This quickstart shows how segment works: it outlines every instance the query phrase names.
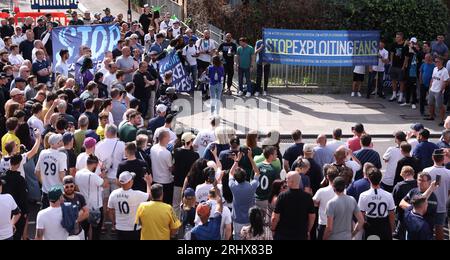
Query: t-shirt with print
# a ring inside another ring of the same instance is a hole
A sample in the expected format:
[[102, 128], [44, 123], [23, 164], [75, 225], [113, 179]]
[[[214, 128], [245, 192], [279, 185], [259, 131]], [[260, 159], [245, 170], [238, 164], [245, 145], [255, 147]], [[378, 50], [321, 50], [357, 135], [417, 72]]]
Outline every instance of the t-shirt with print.
[[444, 67], [440, 69], [439, 70], [436, 66], [433, 71], [432, 78], [432, 82], [431, 86], [430, 91], [435, 92], [441, 92], [444, 88], [445, 90], [445, 83], [449, 78], [449, 74], [446, 68]]
[[329, 238], [329, 240], [352, 240], [352, 221], [354, 215], [360, 212], [360, 210], [355, 199], [353, 197], [345, 195], [341, 195], [335, 197], [329, 201], [326, 207], [326, 215], [333, 218], [333, 228]]
[[202, 61], [205, 62], [210, 63], [211, 61], [212, 55], [211, 57], [211, 52], [217, 48], [217, 42], [211, 39], [206, 40], [202, 38], [197, 40], [196, 45], [198, 48], [199, 52], [209, 52], [209, 54], [200, 54], [200, 55], [197, 59]]
[[318, 221], [319, 225], [326, 225], [327, 221], [326, 208], [329, 201], [337, 195], [334, 191], [333, 187], [331, 185], [324, 188], [319, 189], [316, 193], [313, 198], [313, 202], [314, 201], [319, 203], [319, 219]]
[[16, 203], [13, 198], [10, 194], [0, 194], [0, 240], [3, 240], [8, 239], [13, 237], [13, 228], [10, 221], [11, 219], [11, 215], [14, 211], [14, 213], [19, 213], [20, 211]]
[[224, 64], [231, 65], [231, 67], [234, 63], [234, 57], [237, 52], [237, 46], [236, 44], [232, 42], [230, 43], [225, 42], [219, 45], [218, 51], [223, 53], [223, 57], [225, 62]]
[[200, 156], [203, 156], [207, 146], [211, 143], [215, 141], [216, 139], [215, 135], [214, 130], [204, 130], [199, 132], [193, 143], [193, 145], [197, 147], [197, 151]]
[[395, 210], [395, 205], [393, 197], [391, 194], [381, 189], [375, 189], [371, 188], [371, 189], [361, 194], [358, 205], [361, 211], [365, 212], [366, 217], [372, 219], [387, 219], [389, 212]]
[[[0, 174], [5, 172], [10, 169], [10, 161], [11, 157], [3, 157], [0, 161]], [[19, 171], [21, 176], [24, 178], [25, 178], [25, 174], [24, 165], [27, 161], [27, 156], [26, 154], [22, 154], [22, 160], [17, 171]]]
[[409, 47], [404, 45], [405, 44], [400, 44], [394, 43], [392, 47], [390, 52], [394, 54], [393, 57], [392, 66], [398, 68], [402, 68], [404, 64], [405, 59], [407, 56], [409, 52]]
[[61, 181], [59, 173], [67, 171], [67, 155], [60, 151], [52, 149], [43, 150], [40, 154], [38, 161], [36, 165], [36, 171], [39, 171], [42, 181], [42, 191], [47, 194], [51, 187], [57, 185], [62, 185], [62, 181]]
[[185, 56], [187, 61], [190, 66], [194, 66], [197, 65], [197, 61], [196, 57], [192, 57], [198, 54], [198, 47], [194, 45], [192, 47], [188, 45], [189, 46], [184, 47], [183, 50], [182, 55]]
[[241, 46], [237, 48], [237, 54], [239, 57], [239, 68], [244, 69], [249, 69], [251, 65], [252, 61], [252, 57], [254, 54], [254, 48], [251, 46], [249, 45], [245, 48]]
[[[141, 191], [129, 190], [124, 190], [121, 188], [112, 192], [109, 198], [108, 203], [108, 209], [115, 209], [115, 214], [116, 224], [115, 229], [122, 231], [131, 231], [135, 230], [136, 213], [138, 208], [141, 203], [148, 201], [150, 195]], [[140, 230], [140, 227], [137, 229], [136, 230]]]
[[280, 174], [274, 168], [271, 164], [267, 164], [263, 162], [263, 163], [258, 164], [257, 166], [260, 172], [259, 183], [259, 185], [256, 191], [255, 196], [256, 194], [256, 199], [261, 201], [268, 200], [271, 192], [272, 185], [275, 180], [280, 179]]

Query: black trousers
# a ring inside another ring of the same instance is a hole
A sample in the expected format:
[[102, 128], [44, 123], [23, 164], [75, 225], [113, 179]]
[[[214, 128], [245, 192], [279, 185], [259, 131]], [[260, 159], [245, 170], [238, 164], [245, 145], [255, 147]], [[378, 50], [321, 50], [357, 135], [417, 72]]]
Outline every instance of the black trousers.
[[[406, 88], [406, 103], [410, 103], [410, 100], [411, 102], [411, 104], [417, 104], [417, 78], [409, 77], [408, 78]], [[411, 101], [411, 96], [412, 96], [412, 100]]]
[[323, 240], [324, 233], [326, 228], [326, 225], [318, 225], [317, 230], [317, 240]]
[[[225, 65], [224, 63], [224, 80], [223, 84], [224, 88], [222, 89], [225, 89], [230, 90], [233, 82], [234, 72], [234, 67], [233, 63], [229, 64], [230, 63], [226, 63]], [[228, 88], [225, 88], [226, 87]]]
[[271, 65], [269, 64], [257, 64], [257, 72], [256, 87], [255, 92], [260, 92], [261, 94], [262, 89], [262, 85], [261, 87], [263, 76], [264, 78], [264, 87], [263, 91], [267, 91], [269, 82], [269, 80]]
[[173, 200], [174, 184], [172, 183], [168, 184], [161, 184], [163, 187], [163, 202], [167, 204], [172, 205]]
[[392, 232], [389, 221], [387, 218], [377, 219], [379, 218], [367, 218], [367, 222], [364, 228], [365, 232], [365, 240], [371, 236], [377, 236], [382, 240], [392, 240]]
[[16, 227], [16, 231], [13, 236], [13, 239], [16, 240], [21, 240], [25, 227], [26, 223], [26, 219], [22, 214], [15, 226]]
[[[380, 97], [384, 96], [383, 91], [383, 84], [384, 72], [379, 72], [373, 71], [369, 73], [368, 86], [367, 98], [370, 98], [370, 96], [376, 86], [377, 88], [377, 95]], [[378, 80], [377, 78], [378, 76]]]
[[[92, 226], [92, 240], [100, 240], [101, 230], [103, 225], [104, 219], [103, 207], [102, 207], [99, 209], [101, 213], [100, 221], [99, 225], [98, 225], [95, 227]], [[91, 227], [90, 223], [87, 220], [81, 223], [80, 222], [81, 227], [85, 232], [86, 239], [88, 239], [89, 235], [89, 230]]]
[[427, 105], [427, 102], [426, 97], [429, 89], [422, 85], [419, 90], [420, 98], [419, 100], [420, 110], [421, 115], [424, 115], [425, 113], [425, 109]]
[[49, 195], [43, 192], [42, 194], [41, 201], [42, 205], [41, 206], [41, 210], [48, 208], [50, 206], [48, 196]]
[[130, 241], [140, 240], [140, 230], [132, 231], [123, 231], [117, 230], [117, 240], [126, 240], [124, 241], [132, 240]]

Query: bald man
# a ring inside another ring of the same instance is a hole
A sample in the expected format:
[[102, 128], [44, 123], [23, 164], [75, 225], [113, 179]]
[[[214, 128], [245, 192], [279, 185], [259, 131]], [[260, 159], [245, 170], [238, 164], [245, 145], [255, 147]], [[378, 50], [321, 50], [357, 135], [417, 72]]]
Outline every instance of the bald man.
[[329, 164], [333, 162], [334, 158], [333, 151], [328, 148], [327, 149], [326, 143], [327, 145], [327, 139], [326, 135], [322, 134], [317, 137], [316, 141], [317, 145], [314, 149], [314, 155], [313, 159], [321, 168], [322, 169], [325, 164]]
[[123, 47], [122, 50], [122, 56], [118, 57], [116, 62], [118, 69], [124, 71], [125, 73], [124, 85], [130, 82], [132, 82], [132, 77], [134, 72], [138, 69], [135, 65], [133, 57], [131, 55], [131, 49], [128, 47]]
[[274, 240], [308, 240], [310, 237], [310, 233], [314, 227], [315, 215], [314, 204], [311, 195], [308, 194], [299, 189], [300, 183], [300, 175], [295, 172], [289, 172], [287, 175], [287, 183], [289, 190], [279, 195], [275, 209], [272, 215], [272, 229], [274, 232]]

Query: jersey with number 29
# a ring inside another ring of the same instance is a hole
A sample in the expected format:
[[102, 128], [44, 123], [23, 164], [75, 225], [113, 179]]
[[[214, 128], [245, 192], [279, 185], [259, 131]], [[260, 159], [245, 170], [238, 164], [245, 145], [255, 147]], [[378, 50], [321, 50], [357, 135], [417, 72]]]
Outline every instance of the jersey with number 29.
[[64, 153], [57, 150], [51, 149], [46, 149], [41, 152], [39, 156], [38, 162], [36, 166], [36, 171], [39, 171], [42, 181], [42, 190], [44, 193], [48, 193], [52, 186], [58, 185], [62, 185], [62, 182], [60, 178], [59, 173], [67, 170], [67, 155]]
[[371, 188], [371, 189], [361, 194], [358, 205], [361, 211], [365, 212], [366, 218], [377, 218], [379, 219], [384, 218], [388, 218], [389, 212], [395, 210], [395, 205], [393, 197], [391, 194], [381, 189], [375, 189]]

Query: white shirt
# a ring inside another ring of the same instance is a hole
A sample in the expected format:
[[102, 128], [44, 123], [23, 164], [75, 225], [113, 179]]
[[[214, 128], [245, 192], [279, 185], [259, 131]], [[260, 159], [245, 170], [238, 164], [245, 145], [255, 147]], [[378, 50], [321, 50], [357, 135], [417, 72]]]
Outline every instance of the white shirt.
[[394, 184], [395, 175], [398, 161], [404, 157], [401, 152], [401, 149], [398, 147], [389, 147], [383, 156], [383, 159], [387, 161], [385, 173], [383, 175], [382, 182], [387, 185], [389, 186], [393, 186]]
[[[197, 40], [196, 45], [198, 47], [198, 51], [200, 52], [207, 51], [211, 52], [213, 50], [217, 49], [217, 43], [213, 40], [212, 39], [206, 40], [202, 38]], [[200, 54], [200, 56], [198, 58], [199, 60], [210, 63], [212, 58], [211, 54]]]
[[444, 167], [436, 167], [435, 166], [424, 169], [423, 172], [428, 173], [431, 177], [433, 182], [434, 180], [435, 182], [437, 174], [438, 175], [442, 176], [441, 177], [440, 185], [434, 193], [436, 195], [437, 201], [437, 213], [447, 213], [447, 209], [446, 206], [448, 198], [448, 192], [450, 189], [450, 171], [448, 170]]
[[107, 87], [108, 91], [108, 93], [110, 93], [112, 85], [113, 85], [114, 81], [116, 81], [116, 73], [112, 74], [108, 72], [104, 77], [103, 82]]
[[19, 36], [15, 34], [12, 37], [11, 35], [12, 42], [13, 44], [20, 45], [20, 43], [26, 40], [26, 35], [24, 34], [22, 34]]
[[170, 26], [171, 28], [173, 24], [173, 20], [171, 19], [170, 18], [169, 22], [167, 22], [163, 20], [160, 24], [160, 32], [162, 31], [166, 31]]
[[61, 60], [56, 64], [55, 71], [57, 73], [63, 75], [63, 76], [68, 77], [69, 73], [69, 67], [67, 63]]
[[350, 160], [349, 160], [345, 162], [345, 165], [348, 167], [352, 169], [353, 175], [353, 182], [356, 174], [356, 172], [357, 172], [362, 168], [360, 164], [354, 161]]
[[[9, 61], [13, 66], [18, 65], [19, 67], [23, 64], [24, 60], [24, 58], [19, 54], [15, 55], [11, 54], [9, 56]], [[14, 72], [14, 77], [18, 77], [19, 73], [18, 72]]]
[[67, 169], [67, 155], [60, 151], [52, 149], [46, 149], [41, 152], [36, 166], [36, 171], [39, 171], [42, 181], [42, 191], [47, 194], [51, 187], [57, 185], [62, 185], [62, 181], [59, 174], [61, 172], [65, 172]]
[[371, 188], [371, 189], [361, 194], [358, 205], [361, 211], [364, 212], [367, 218], [387, 218], [390, 210], [391, 211], [395, 210], [395, 204], [393, 198], [391, 194], [381, 189], [374, 190], [376, 189]]
[[44, 230], [43, 239], [46, 240], [67, 240], [69, 235], [67, 231], [62, 227], [61, 223], [63, 218], [62, 211], [61, 207], [56, 208], [50, 207], [40, 211], [37, 216], [36, 229], [40, 229]]
[[385, 63], [381, 60], [387, 60], [389, 56], [389, 52], [385, 49], [384, 48], [381, 50], [379, 50], [379, 55], [383, 58], [379, 58], [378, 61], [378, 65], [376, 66], [372, 66], [372, 70], [378, 72], [384, 72], [385, 70]]
[[13, 228], [11, 224], [11, 212], [17, 209], [18, 207], [15, 201], [11, 195], [9, 194], [0, 194], [0, 240], [4, 240], [13, 237]]
[[412, 149], [411, 150], [412, 152], [419, 143], [418, 139], [416, 138], [412, 138], [408, 140], [408, 142], [411, 146]]
[[166, 149], [168, 148], [161, 146], [159, 143], [154, 145], [151, 149], [151, 159], [152, 163], [153, 181], [160, 184], [169, 184], [173, 182], [173, 176], [170, 169], [173, 165], [171, 153]]
[[81, 194], [85, 197], [87, 205], [89, 209], [100, 209], [103, 205], [102, 198], [102, 186], [104, 181], [101, 177], [85, 168], [77, 172], [75, 176], [75, 183], [78, 187]]
[[347, 148], [347, 146], [346, 142], [339, 140], [335, 140], [331, 141], [327, 143], [327, 148], [332, 151], [333, 151], [333, 154], [339, 147], [343, 146], [346, 146]]
[[[10, 169], [10, 157], [3, 157], [0, 161], [0, 173], [3, 173]], [[25, 176], [24, 165], [27, 161], [27, 154], [22, 154], [22, 160], [19, 166], [18, 171], [19, 171], [21, 176], [25, 179]]]
[[204, 183], [197, 186], [195, 192], [197, 204], [198, 203], [206, 202], [208, 199], [209, 192], [213, 187], [213, 185], [211, 184]]
[[122, 231], [134, 231], [137, 209], [141, 203], [148, 201], [150, 195], [141, 191], [129, 190], [124, 190], [121, 188], [112, 192], [109, 198], [108, 203], [108, 208], [115, 210], [115, 214], [116, 224], [115, 229]]
[[194, 66], [197, 65], [197, 60], [195, 57], [191, 57], [198, 54], [197, 47], [195, 45], [191, 47], [189, 45], [183, 48], [182, 56], [186, 56], [186, 59], [190, 66]]
[[[83, 169], [87, 168], [87, 160], [89, 156], [85, 151], [77, 156], [76, 165], [76, 170], [79, 171]], [[95, 174], [100, 175], [101, 173], [101, 171], [100, 167], [97, 167]]]
[[108, 172], [107, 175], [108, 179], [116, 179], [116, 177], [118, 166], [123, 160], [124, 158], [125, 143], [116, 138], [114, 139], [110, 139], [106, 138], [100, 142], [96, 145], [95, 154], [98, 157], [99, 161], [103, 162]]
[[173, 28], [173, 37], [176, 38], [180, 35], [181, 31], [181, 27], [180, 27], [177, 29]]
[[202, 157], [205, 151], [207, 146], [211, 143], [216, 141], [216, 138], [214, 130], [202, 130], [204, 131], [200, 131], [196, 137], [193, 143], [193, 145], [197, 147], [197, 152], [199, 153], [200, 157]]
[[336, 195], [332, 186], [331, 185], [324, 188], [319, 189], [316, 193], [313, 198], [313, 200], [319, 202], [319, 225], [326, 225], [327, 223], [326, 207], [328, 202], [336, 196]]
[[169, 128], [167, 128], [164, 126], [157, 128], [155, 131], [153, 139], [154, 143], [158, 142], [157, 141], [157, 138], [162, 131], [166, 131], [169, 132], [170, 138], [170, 142], [168, 143], [173, 143], [175, 142], [177, 138], [175, 133]]
[[449, 78], [449, 74], [446, 68], [443, 68], [440, 70], [436, 67], [433, 72], [432, 79], [432, 84], [431, 86], [430, 91], [435, 92], [441, 92], [444, 84]]
[[[220, 228], [221, 240], [225, 240], [224, 234], [225, 226], [226, 225], [232, 224], [232, 220], [231, 213], [230, 209], [224, 205], [223, 210], [221, 215], [222, 215], [221, 227]], [[218, 212], [215, 210], [217, 206], [216, 207], [217, 202], [214, 200], [209, 200], [209, 201], [211, 204], [212, 208], [211, 212], [210, 217], [213, 217], [215, 212]], [[196, 212], [195, 221], [194, 219], [195, 226], [201, 225], [202, 224], [200, 218]]]
[[355, 66], [354, 71], [352, 72], [359, 74], [363, 74], [364, 76], [365, 72], [365, 66]]
[[40, 119], [34, 115], [30, 117], [27, 122], [28, 126], [32, 129], [36, 128], [41, 132], [39, 133], [44, 133], [45, 130], [44, 125], [41, 119]]

